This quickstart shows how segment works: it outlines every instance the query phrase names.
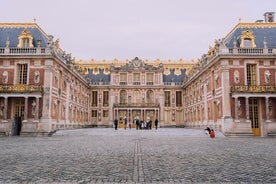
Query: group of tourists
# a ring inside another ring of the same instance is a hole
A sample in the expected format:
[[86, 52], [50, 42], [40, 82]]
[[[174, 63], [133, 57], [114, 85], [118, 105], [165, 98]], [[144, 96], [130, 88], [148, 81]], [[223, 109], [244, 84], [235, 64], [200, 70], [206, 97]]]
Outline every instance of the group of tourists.
[[[148, 120], [144, 122], [143, 120], [135, 119], [134, 118], [132, 125], [130, 122], [128, 125], [127, 121], [127, 118], [124, 118], [124, 129], [127, 129], [127, 125], [130, 130], [132, 128], [135, 123], [137, 131], [139, 128], [140, 130], [145, 129], [151, 130], [153, 125], [152, 122], [152, 120], [148, 119]], [[118, 120], [119, 119], [115, 118], [114, 123], [115, 130], [119, 129], [118, 128]], [[158, 126], [158, 119], [156, 118], [154, 122], [155, 129], [157, 130]]]

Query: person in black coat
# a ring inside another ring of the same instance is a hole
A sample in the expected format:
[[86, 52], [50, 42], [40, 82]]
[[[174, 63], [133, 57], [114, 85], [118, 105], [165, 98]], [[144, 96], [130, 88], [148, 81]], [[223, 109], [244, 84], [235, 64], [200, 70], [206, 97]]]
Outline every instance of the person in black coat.
[[118, 119], [116, 117], [114, 121], [115, 130], [117, 130], [118, 126]]
[[155, 123], [155, 127], [157, 131], [158, 125], [158, 119], [156, 117]]

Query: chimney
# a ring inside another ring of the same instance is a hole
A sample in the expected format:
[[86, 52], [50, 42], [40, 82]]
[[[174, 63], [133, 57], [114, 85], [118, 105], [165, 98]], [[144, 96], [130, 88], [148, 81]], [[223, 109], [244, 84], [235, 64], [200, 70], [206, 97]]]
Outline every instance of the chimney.
[[267, 12], [264, 14], [265, 22], [274, 22], [274, 16], [275, 12]]

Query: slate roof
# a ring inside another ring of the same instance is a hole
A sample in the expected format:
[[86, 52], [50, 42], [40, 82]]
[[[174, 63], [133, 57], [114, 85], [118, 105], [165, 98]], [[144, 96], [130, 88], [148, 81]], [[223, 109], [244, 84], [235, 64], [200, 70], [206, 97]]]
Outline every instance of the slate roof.
[[163, 74], [163, 82], [183, 82], [186, 72], [186, 70], [184, 69], [179, 70], [181, 71], [181, 74], [179, 75], [175, 75], [174, 70], [175, 69], [170, 69], [170, 73], [167, 75]]
[[89, 77], [90, 81], [93, 82], [110, 82], [110, 73], [108, 74], [104, 74], [104, 69], [101, 69], [100, 67], [98, 74], [93, 74], [93, 69], [89, 69], [88, 72], [87, 77]]
[[37, 47], [37, 40], [41, 40], [41, 47], [46, 47], [48, 38], [47, 36], [38, 25], [34, 23], [28, 24], [19, 23], [19, 24], [14, 23], [12, 24], [2, 24], [4, 23], [0, 24], [0, 47], [6, 47], [6, 42], [7, 38], [8, 38], [10, 42], [9, 47], [17, 47], [18, 41], [18, 37], [22, 32], [24, 29], [28, 30], [33, 37], [33, 43], [34, 47]]
[[276, 24], [274, 23], [264, 24], [266, 23], [247, 23], [249, 24], [243, 23], [239, 23], [225, 38], [225, 43], [228, 48], [233, 48], [233, 40], [236, 39], [237, 44], [237, 48], [239, 47], [240, 43], [240, 35], [241, 37], [243, 31], [248, 30], [252, 31], [255, 37], [255, 43], [257, 48], [264, 48], [264, 38], [266, 38], [267, 44], [267, 48], [276, 48]]

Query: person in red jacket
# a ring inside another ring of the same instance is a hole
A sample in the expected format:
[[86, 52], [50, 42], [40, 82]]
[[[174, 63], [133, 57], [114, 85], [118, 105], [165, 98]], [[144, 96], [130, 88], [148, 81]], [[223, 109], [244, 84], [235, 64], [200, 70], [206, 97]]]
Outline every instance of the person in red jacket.
[[210, 138], [215, 138], [215, 133], [213, 129], [212, 128], [210, 132], [209, 135], [210, 133]]

